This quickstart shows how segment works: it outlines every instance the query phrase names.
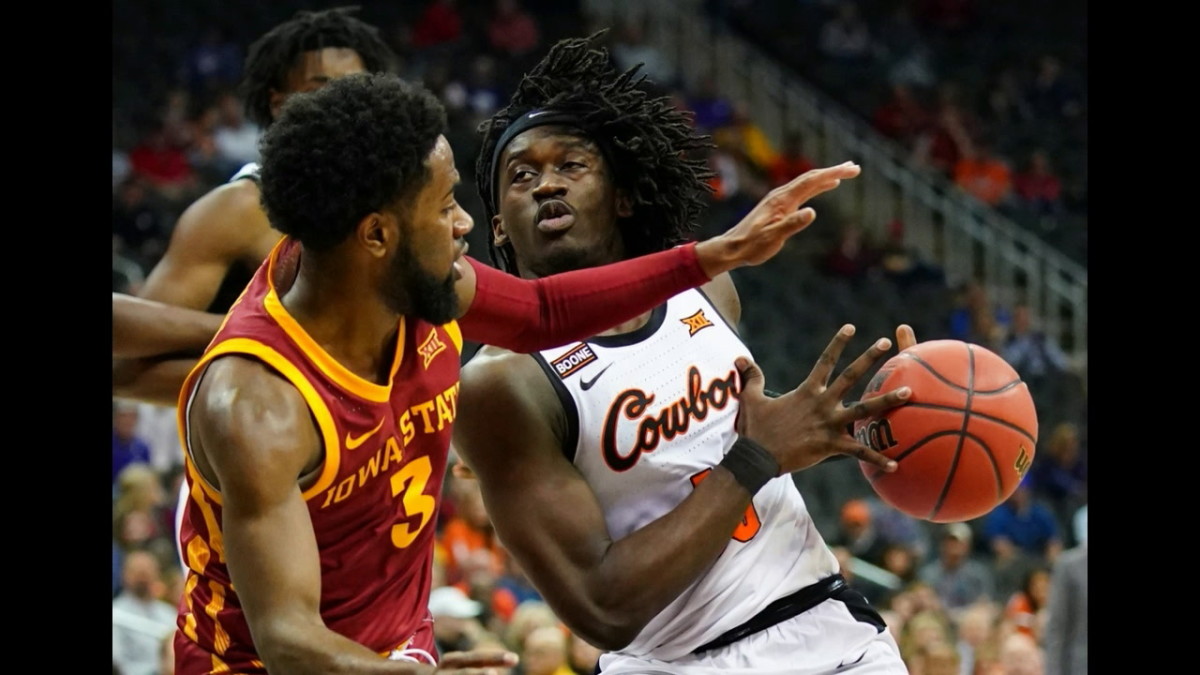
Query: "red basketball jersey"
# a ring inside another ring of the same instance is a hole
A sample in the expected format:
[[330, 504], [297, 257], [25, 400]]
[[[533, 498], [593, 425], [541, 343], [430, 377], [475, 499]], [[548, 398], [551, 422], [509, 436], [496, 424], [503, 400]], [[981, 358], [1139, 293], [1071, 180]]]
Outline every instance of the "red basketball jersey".
[[[301, 246], [285, 237], [259, 269], [184, 386], [179, 407], [180, 432], [186, 448], [188, 436], [187, 409], [200, 375], [211, 360], [230, 353], [259, 360], [290, 381], [306, 400], [324, 441], [325, 459], [317, 482], [304, 491], [319, 549], [321, 570], [321, 616], [331, 629], [384, 655], [401, 645], [435, 652], [428, 608], [436, 520], [458, 393], [462, 338], [455, 321], [438, 327], [408, 316], [401, 319], [390, 381], [381, 386], [351, 373], [316, 344], [286, 310], [279, 298], [294, 280]], [[178, 673], [265, 673], [229, 577], [222, 542], [222, 497], [198, 473], [189, 455], [186, 459], [189, 498], [183, 512], [180, 544], [189, 570], [181, 603], [176, 642]]]

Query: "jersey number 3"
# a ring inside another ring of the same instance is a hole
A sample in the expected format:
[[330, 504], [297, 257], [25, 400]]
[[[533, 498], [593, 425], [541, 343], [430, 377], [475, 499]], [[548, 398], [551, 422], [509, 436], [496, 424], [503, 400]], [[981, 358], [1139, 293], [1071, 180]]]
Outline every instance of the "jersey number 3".
[[[398, 548], [405, 548], [409, 546], [428, 523], [435, 511], [436, 503], [434, 497], [423, 494], [432, 472], [431, 460], [423, 455], [410, 462], [390, 477], [390, 484], [393, 497], [401, 496], [401, 501], [409, 519], [392, 525], [391, 536], [393, 544]], [[409, 524], [413, 516], [419, 516], [419, 523], [414, 528]]]
[[[761, 523], [759, 517], [752, 502], [745, 512], [741, 522], [735, 529], [732, 536], [734, 540], [744, 543], [753, 538], [760, 531]], [[698, 485], [711, 473], [711, 469], [706, 469], [690, 477], [693, 488]]]

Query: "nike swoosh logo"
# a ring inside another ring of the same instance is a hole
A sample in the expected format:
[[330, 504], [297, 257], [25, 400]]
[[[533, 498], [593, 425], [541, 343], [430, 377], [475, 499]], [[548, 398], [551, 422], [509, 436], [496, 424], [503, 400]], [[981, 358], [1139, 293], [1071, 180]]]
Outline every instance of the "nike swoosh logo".
[[532, 119], [538, 116], [551, 112], [547, 110], [542, 110], [544, 111], [540, 111], [532, 113], [528, 115], [528, 119]]
[[585, 380], [581, 378], [581, 389], [586, 391], [590, 389], [601, 376], [611, 367], [612, 363], [610, 363], [593, 378], [590, 380]]
[[345, 440], [345, 446], [347, 450], [354, 450], [363, 444], [366, 440], [379, 431], [383, 424], [383, 420], [380, 420], [379, 424], [374, 428], [360, 436], [356, 438], [347, 433]]

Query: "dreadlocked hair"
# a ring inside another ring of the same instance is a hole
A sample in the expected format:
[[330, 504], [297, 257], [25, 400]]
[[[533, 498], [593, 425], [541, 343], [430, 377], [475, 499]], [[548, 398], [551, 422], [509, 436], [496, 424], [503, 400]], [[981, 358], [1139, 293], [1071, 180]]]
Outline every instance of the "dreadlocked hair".
[[[592, 44], [607, 31], [602, 30], [586, 38], [565, 39], [554, 45], [546, 56], [522, 79], [508, 104], [479, 126], [483, 144], [476, 163], [476, 182], [489, 222], [499, 210], [495, 184], [498, 168], [491, 163], [495, 148], [508, 125], [533, 109], [549, 109], [573, 114], [580, 120], [579, 131], [603, 147], [614, 184], [628, 193], [633, 204], [633, 215], [619, 223], [627, 253], [634, 256], [661, 251], [686, 241], [695, 229], [711, 188], [707, 181], [714, 175], [698, 151], [712, 147], [710, 137], [696, 134], [689, 113], [677, 110], [666, 96], [652, 98], [641, 88], [647, 76], [638, 74], [641, 64], [619, 74], [605, 49]], [[515, 273], [515, 253], [510, 243], [497, 248], [494, 234], [488, 238], [491, 260], [506, 272]]]
[[378, 29], [352, 16], [360, 8], [351, 6], [319, 11], [299, 11], [289, 20], [273, 28], [250, 46], [245, 64], [241, 93], [245, 101], [247, 117], [264, 129], [273, 122], [271, 107], [271, 91], [285, 89], [287, 75], [301, 53], [329, 48], [348, 48], [354, 50], [362, 60], [366, 71], [372, 73], [393, 71], [395, 63], [395, 54], [380, 36]]

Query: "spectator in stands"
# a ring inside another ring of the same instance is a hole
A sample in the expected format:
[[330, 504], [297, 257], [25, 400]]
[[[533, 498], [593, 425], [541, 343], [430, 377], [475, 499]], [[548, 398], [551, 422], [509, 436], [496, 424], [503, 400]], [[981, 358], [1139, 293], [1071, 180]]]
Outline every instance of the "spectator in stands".
[[171, 144], [168, 139], [167, 130], [162, 121], [153, 121], [146, 126], [140, 141], [130, 152], [131, 169], [134, 174], [146, 180], [151, 187], [165, 200], [174, 205], [179, 205], [189, 200], [200, 187], [197, 177], [189, 163], [184, 150]]
[[949, 319], [949, 333], [951, 338], [982, 345], [998, 353], [1003, 351], [1002, 345], [1012, 321], [1011, 314], [1001, 305], [994, 303], [989, 288], [977, 280], [969, 280], [959, 288], [958, 297], [959, 305], [952, 310]]
[[485, 631], [478, 619], [483, 611], [483, 606], [470, 598], [460, 589], [454, 586], [444, 586], [435, 588], [431, 591], [428, 605], [433, 621], [434, 639], [439, 651], [443, 653], [455, 651], [469, 651], [475, 648], [476, 641]]
[[899, 143], [907, 149], [914, 149], [919, 136], [932, 124], [931, 112], [927, 111], [910, 85], [902, 82], [892, 83], [889, 89], [889, 97], [873, 111], [871, 120], [874, 128], [883, 135]]
[[1033, 639], [1026, 635], [1019, 633], [1015, 633], [1010, 635], [1003, 640], [1000, 652], [1000, 657], [997, 669], [987, 671], [984, 675], [1045, 675], [1045, 661], [1041, 650]]
[[694, 122], [698, 130], [705, 133], [710, 133], [717, 129], [727, 126], [732, 123], [734, 110], [733, 103], [719, 92], [716, 79], [710, 75], [703, 78], [693, 95], [688, 100], [688, 108], [694, 112]]
[[458, 0], [430, 0], [415, 24], [412, 39], [414, 47], [418, 49], [451, 46], [459, 42], [463, 36], [463, 19], [458, 7]]
[[913, 148], [912, 161], [918, 166], [922, 166], [947, 177], [952, 176], [953, 171], [964, 151], [978, 132], [977, 125], [972, 114], [961, 104], [958, 84], [945, 82], [939, 86], [937, 103], [930, 123], [919, 134]]
[[920, 570], [919, 579], [933, 587], [942, 603], [950, 610], [959, 610], [981, 600], [991, 599], [993, 595], [993, 581], [991, 569], [970, 557], [972, 538], [971, 529], [965, 523], [953, 523], [945, 527], [941, 540], [938, 558], [928, 563]]
[[1027, 97], [1037, 119], [1054, 123], [1060, 123], [1077, 118], [1083, 111], [1082, 98], [1075, 84], [1064, 70], [1062, 62], [1056, 55], [1044, 54], [1038, 59], [1036, 73], [1027, 91]]
[[1054, 514], [1061, 531], [1070, 532], [1074, 514], [1087, 501], [1087, 461], [1081, 447], [1078, 427], [1074, 422], [1063, 421], [1053, 428], [1043, 449], [1035, 457], [1030, 474], [1030, 481], [1036, 497], [1042, 500]]
[[1027, 635], [1040, 644], [1050, 585], [1050, 571], [1048, 567], [1039, 565], [1031, 568], [1026, 575], [1021, 589], [1011, 595], [1006, 603], [1004, 615], [1005, 621], [1012, 625], [1015, 631]]
[[124, 675], [156, 675], [159, 671], [161, 645], [164, 638], [174, 633], [177, 615], [176, 607], [160, 599], [164, 592], [160, 564], [153, 554], [145, 551], [132, 551], [125, 556], [123, 572], [123, 591], [112, 601], [113, 623], [113, 660]]
[[956, 649], [960, 657], [961, 671], [962, 675], [972, 675], [978, 671], [977, 667], [980, 651], [986, 648], [987, 644], [992, 641], [996, 623], [996, 608], [993, 603], [986, 601], [970, 605], [958, 613], [956, 618], [957, 634]]
[[493, 12], [487, 23], [487, 35], [488, 45], [500, 56], [510, 58], [522, 58], [540, 47], [540, 30], [534, 17], [521, 6], [519, 0], [495, 0]]
[[478, 481], [471, 479], [458, 481], [454, 498], [457, 508], [457, 515], [447, 522], [441, 534], [441, 543], [447, 553], [446, 566], [447, 583], [469, 590], [476, 575], [482, 575], [491, 580], [499, 578], [504, 572], [505, 554], [496, 536], [489, 516], [484, 507]]
[[739, 100], [734, 104], [732, 118], [728, 124], [715, 130], [713, 134], [713, 140], [718, 147], [731, 153], [749, 163], [758, 174], [765, 176], [769, 167], [775, 162], [777, 152], [763, 130], [753, 119], [747, 102]]
[[210, 24], [203, 31], [199, 42], [188, 52], [183, 65], [183, 69], [188, 87], [193, 96], [204, 97], [222, 89], [236, 85], [240, 77], [243, 58], [240, 48], [237, 43], [226, 38], [220, 26], [216, 24]]
[[150, 189], [145, 179], [132, 174], [119, 184], [113, 199], [113, 235], [120, 239], [121, 251], [142, 268], [146, 268], [153, 264], [161, 255], [165, 238], [169, 235], [171, 224], [162, 208], [152, 200]]
[[835, 9], [835, 14], [819, 28], [817, 49], [827, 63], [839, 66], [867, 66], [875, 55], [877, 48], [873, 40], [869, 26], [863, 18], [855, 0], [840, 0]]
[[1051, 511], [1035, 500], [1028, 480], [1023, 480], [1011, 497], [989, 513], [984, 519], [984, 537], [998, 558], [1009, 557], [1014, 547], [1030, 557], [1036, 562], [1052, 562], [1062, 547], [1058, 526]]
[[233, 175], [241, 166], [259, 160], [258, 142], [261, 134], [259, 126], [246, 118], [242, 101], [233, 92], [222, 92], [216, 99], [218, 118], [213, 134], [213, 141], [219, 158], [227, 174], [226, 178]]
[[785, 137], [781, 152], [774, 159], [768, 168], [768, 175], [771, 187], [777, 187], [814, 168], [815, 165], [804, 152], [803, 145], [803, 135], [797, 130], [791, 130]]
[[640, 72], [657, 86], [664, 87], [672, 87], [679, 81], [673, 64], [660, 49], [645, 40], [644, 18], [628, 18], [621, 25], [620, 30], [614, 38], [610, 51], [613, 61], [622, 72], [640, 63], [644, 65]]
[[953, 181], [964, 192], [990, 207], [995, 208], [1009, 205], [1012, 195], [1012, 179], [1011, 170], [1006, 160], [994, 152], [991, 142], [984, 136], [962, 143], [960, 156], [953, 169]]
[[525, 639], [520, 662], [524, 675], [574, 675], [568, 663], [567, 636], [559, 626], [543, 626], [530, 631]]
[[878, 260], [877, 252], [864, 231], [857, 223], [852, 221], [844, 224], [841, 230], [839, 238], [834, 247], [826, 253], [822, 265], [825, 273], [831, 276], [848, 280], [855, 283], [862, 281]]
[[118, 475], [130, 464], [137, 463], [148, 465], [151, 460], [151, 452], [147, 443], [135, 435], [135, 430], [138, 420], [138, 409], [136, 403], [114, 399], [112, 417], [112, 483], [116, 488]]
[[866, 501], [859, 499], [853, 499], [846, 502], [841, 509], [838, 531], [829, 543], [832, 546], [843, 546], [854, 556], [876, 566], [883, 566], [883, 554], [889, 543], [873, 525], [871, 511]]
[[1070, 360], [1057, 341], [1035, 326], [1031, 311], [1027, 304], [1021, 303], [1013, 307], [1011, 329], [998, 353], [1015, 369], [1028, 386], [1038, 410], [1040, 420], [1048, 422], [1048, 409], [1068, 389], [1071, 366]]
[[114, 539], [125, 553], [134, 550], [148, 550], [154, 553], [163, 564], [175, 560], [174, 525], [160, 477], [147, 465], [139, 463], [127, 465], [117, 478], [117, 491], [113, 506], [113, 525]]
[[1038, 147], [1031, 152], [1026, 166], [1013, 177], [1013, 184], [1015, 193], [1021, 207], [1031, 214], [1050, 217], [1058, 216], [1064, 212], [1061, 180], [1051, 165], [1048, 153], [1044, 148]]

